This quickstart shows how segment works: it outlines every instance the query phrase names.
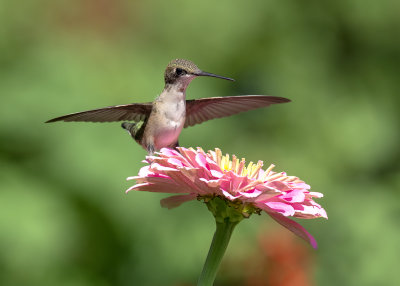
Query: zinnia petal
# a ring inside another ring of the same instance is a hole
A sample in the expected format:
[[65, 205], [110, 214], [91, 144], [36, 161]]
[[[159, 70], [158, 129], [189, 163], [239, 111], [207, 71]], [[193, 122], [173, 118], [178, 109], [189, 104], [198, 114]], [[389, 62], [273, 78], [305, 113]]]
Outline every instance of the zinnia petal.
[[305, 199], [305, 194], [303, 190], [296, 189], [288, 192], [279, 197], [287, 201], [292, 203], [299, 202], [303, 202]]
[[306, 241], [311, 244], [311, 246], [315, 249], [317, 249], [317, 243], [313, 236], [302, 227], [301, 225], [294, 221], [282, 215], [275, 213], [269, 213], [270, 216], [276, 221], [280, 224], [288, 229]]
[[266, 208], [263, 206], [259, 204], [257, 205], [261, 208], [269, 212], [272, 210], [277, 213], [279, 213], [285, 216], [293, 216], [295, 213], [294, 207], [289, 204], [281, 202], [273, 201], [270, 201], [265, 203], [265, 205], [269, 208]]
[[195, 194], [189, 194], [187, 195], [181, 195], [173, 196], [166, 198], [162, 199], [160, 202], [161, 206], [169, 209], [174, 208], [179, 206], [183, 203], [188, 201], [196, 199], [197, 195]]

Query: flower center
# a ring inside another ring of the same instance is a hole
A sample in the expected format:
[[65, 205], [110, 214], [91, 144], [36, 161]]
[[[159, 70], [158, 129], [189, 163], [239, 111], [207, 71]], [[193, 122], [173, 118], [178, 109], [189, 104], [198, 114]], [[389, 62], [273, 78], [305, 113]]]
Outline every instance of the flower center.
[[[263, 161], [258, 161], [256, 165], [251, 161], [246, 167], [245, 157], [240, 160], [233, 154], [231, 160], [229, 154], [223, 155], [219, 148], [215, 148], [215, 152], [209, 151], [209, 154], [214, 161], [219, 165], [222, 171], [227, 172], [231, 171], [234, 172], [240, 176], [246, 176], [250, 178], [257, 178], [261, 169], [263, 165]], [[274, 166], [275, 165], [270, 165], [269, 172]]]

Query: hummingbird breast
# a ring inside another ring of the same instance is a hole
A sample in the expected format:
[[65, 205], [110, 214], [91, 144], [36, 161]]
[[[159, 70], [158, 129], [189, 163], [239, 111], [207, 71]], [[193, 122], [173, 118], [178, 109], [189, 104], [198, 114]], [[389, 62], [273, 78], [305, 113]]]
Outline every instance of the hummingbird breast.
[[149, 146], [149, 144], [153, 145], [155, 150], [159, 150], [164, 147], [173, 147], [177, 144], [179, 136], [185, 123], [186, 113], [186, 102], [184, 93], [165, 96], [161, 94], [154, 104], [152, 112], [149, 118], [147, 130], [145, 132], [145, 145]]

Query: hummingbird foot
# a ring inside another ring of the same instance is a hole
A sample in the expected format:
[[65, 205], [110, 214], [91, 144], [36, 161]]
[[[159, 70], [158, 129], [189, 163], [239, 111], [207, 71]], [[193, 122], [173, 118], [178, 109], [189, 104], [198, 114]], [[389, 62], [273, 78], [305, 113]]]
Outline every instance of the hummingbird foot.
[[177, 148], [178, 146], [179, 148], [179, 142], [178, 141], [172, 146], [170, 147], [176, 150]]
[[146, 150], [148, 151], [148, 155], [151, 156], [153, 156], [155, 151], [154, 145], [150, 144], [146, 146]]

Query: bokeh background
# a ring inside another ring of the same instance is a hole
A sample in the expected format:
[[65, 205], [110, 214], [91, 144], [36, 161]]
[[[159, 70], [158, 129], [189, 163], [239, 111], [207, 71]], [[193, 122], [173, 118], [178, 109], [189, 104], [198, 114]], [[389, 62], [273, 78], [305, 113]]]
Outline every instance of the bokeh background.
[[161, 209], [158, 201], [167, 195], [137, 192], [123, 193], [133, 183], [124, 178], [137, 174], [146, 153], [120, 128], [120, 123], [65, 123], [43, 124], [48, 119], [68, 113], [111, 105], [152, 101], [163, 88], [163, 69], [172, 58], [185, 58], [194, 61], [201, 69], [237, 79], [235, 83], [209, 78], [195, 79], [188, 88], [188, 98], [250, 94], [267, 94], [290, 98], [293, 102], [209, 122], [184, 130], [179, 140], [182, 146], [200, 146], [206, 149], [217, 147], [250, 160], [277, 164], [276, 170], [300, 177], [326, 196], [318, 201], [327, 211], [330, 218], [301, 222], [317, 239], [320, 248], [316, 251], [287, 231], [280, 228], [267, 215], [255, 216], [237, 226], [215, 285], [400, 285], [398, 273], [400, 244], [399, 170], [400, 2], [387, 0], [293, 1], [190, 1], [22, 0], [0, 2], [0, 285], [194, 285], [203, 265], [214, 230], [214, 220], [204, 205], [198, 202], [191, 202], [173, 210]]

